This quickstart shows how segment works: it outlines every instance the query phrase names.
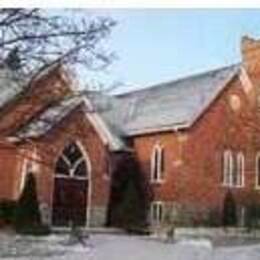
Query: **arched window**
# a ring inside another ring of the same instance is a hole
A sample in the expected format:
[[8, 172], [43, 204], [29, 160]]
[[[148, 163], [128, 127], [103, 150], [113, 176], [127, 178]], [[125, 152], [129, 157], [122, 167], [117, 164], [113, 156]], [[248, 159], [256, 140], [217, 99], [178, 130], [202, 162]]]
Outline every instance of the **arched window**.
[[244, 186], [244, 176], [245, 160], [244, 155], [241, 151], [235, 154], [230, 151], [231, 150], [227, 150], [224, 152], [223, 175], [223, 185], [231, 187], [240, 187]]
[[236, 183], [233, 184], [239, 187], [245, 186], [244, 185], [244, 173], [245, 161], [244, 154], [241, 152], [240, 151], [237, 155], [237, 160], [236, 175], [237, 175], [236, 179]]
[[256, 186], [255, 184], [256, 188], [260, 189], [260, 153], [257, 153], [256, 158]]
[[232, 152], [230, 150], [226, 150], [225, 152], [224, 150], [223, 161], [223, 174], [222, 181], [223, 185], [227, 185], [228, 186], [232, 184], [233, 180], [233, 159]]
[[56, 175], [60, 177], [71, 177], [88, 178], [87, 166], [86, 161], [80, 149], [76, 143], [70, 143], [70, 144], [66, 146], [57, 161], [55, 171]]
[[152, 152], [151, 161], [151, 181], [154, 182], [159, 182], [163, 180], [164, 176], [164, 150], [160, 145], [156, 145], [153, 150]]

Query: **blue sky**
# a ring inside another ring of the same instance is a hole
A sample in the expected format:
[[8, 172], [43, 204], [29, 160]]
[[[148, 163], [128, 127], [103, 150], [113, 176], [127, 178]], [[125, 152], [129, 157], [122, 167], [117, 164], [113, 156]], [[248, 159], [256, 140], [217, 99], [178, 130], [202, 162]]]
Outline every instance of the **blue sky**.
[[[110, 49], [116, 51], [118, 58], [104, 75], [98, 74], [92, 76], [106, 84], [111, 84], [118, 81], [123, 82], [126, 86], [120, 87], [119, 92], [144, 87], [158, 83], [178, 78], [195, 73], [235, 63], [240, 61], [240, 40], [243, 35], [247, 35], [260, 38], [260, 10], [240, 9], [229, 10], [221, 9], [208, 10], [190, 9], [134, 9], [130, 10], [124, 9], [112, 9], [108, 10], [91, 10], [92, 15], [109, 15], [118, 21], [118, 25], [114, 30], [108, 43]], [[88, 78], [92, 78], [91, 74]]]

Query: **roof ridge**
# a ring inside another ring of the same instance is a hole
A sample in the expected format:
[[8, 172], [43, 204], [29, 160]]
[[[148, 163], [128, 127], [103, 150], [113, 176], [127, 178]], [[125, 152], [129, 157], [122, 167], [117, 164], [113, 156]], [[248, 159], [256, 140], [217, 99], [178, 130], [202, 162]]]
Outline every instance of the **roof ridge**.
[[161, 87], [162, 87], [169, 84], [173, 84], [187, 80], [190, 80], [199, 77], [207, 75], [207, 74], [216, 73], [222, 70], [225, 70], [235, 68], [241, 65], [241, 63], [235, 63], [222, 67], [220, 67], [212, 69], [205, 71], [200, 72], [193, 74], [192, 74], [178, 78], [171, 80], [166, 81], [159, 83], [155, 83], [157, 84], [150, 85], [141, 89], [138, 89], [134, 90], [119, 94], [114, 95], [114, 97], [119, 98], [130, 96], [130, 95], [147, 91]]

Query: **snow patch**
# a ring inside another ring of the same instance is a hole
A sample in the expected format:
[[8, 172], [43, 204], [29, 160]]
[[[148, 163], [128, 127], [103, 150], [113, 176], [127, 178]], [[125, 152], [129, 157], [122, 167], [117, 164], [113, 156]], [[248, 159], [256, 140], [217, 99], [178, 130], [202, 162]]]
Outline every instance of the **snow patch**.
[[226, 241], [225, 247], [215, 247], [212, 243], [210, 239], [202, 238], [184, 238], [172, 243], [166, 243], [159, 240], [151, 239], [144, 237], [121, 235], [108, 235], [100, 234], [90, 235], [90, 238], [84, 241], [85, 245], [78, 243], [70, 243], [69, 235], [53, 235], [42, 238], [28, 237], [9, 235], [0, 235], [0, 259], [13, 260], [17, 258], [20, 260], [38, 260], [42, 259], [57, 260], [104, 260], [108, 259], [115, 260], [195, 260], [229, 260], [233, 259], [240, 260], [260, 260], [260, 244], [246, 245], [249, 241], [245, 241], [244, 245], [236, 246], [229, 246], [230, 241], [223, 238], [223, 243]]
[[212, 250], [213, 248], [212, 242], [208, 239], [183, 239], [179, 241], [175, 244], [178, 246], [189, 246], [198, 247], [206, 249]]

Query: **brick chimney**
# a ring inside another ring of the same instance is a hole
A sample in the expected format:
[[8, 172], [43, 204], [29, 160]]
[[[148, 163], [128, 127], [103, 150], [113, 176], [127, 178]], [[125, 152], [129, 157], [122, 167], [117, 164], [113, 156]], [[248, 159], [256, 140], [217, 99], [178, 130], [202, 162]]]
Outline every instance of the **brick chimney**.
[[242, 60], [244, 68], [246, 69], [249, 74], [250, 75], [254, 77], [260, 78], [260, 40], [256, 40], [247, 36], [243, 36], [241, 42], [241, 46]]

